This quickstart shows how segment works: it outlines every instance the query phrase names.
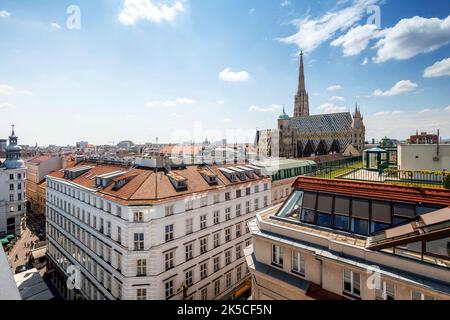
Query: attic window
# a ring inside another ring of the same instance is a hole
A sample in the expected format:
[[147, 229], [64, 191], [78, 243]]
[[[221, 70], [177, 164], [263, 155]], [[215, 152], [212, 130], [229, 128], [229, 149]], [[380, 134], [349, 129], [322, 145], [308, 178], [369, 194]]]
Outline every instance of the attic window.
[[230, 182], [235, 182], [237, 181], [236, 174], [235, 172], [227, 168], [219, 168], [220, 171], [227, 177]]
[[202, 170], [201, 169], [200, 173], [202, 176], [206, 181], [209, 185], [215, 185], [218, 183], [216, 175], [210, 171], [206, 169]]
[[167, 175], [169, 178], [172, 184], [177, 191], [182, 191], [187, 190], [187, 179], [175, 172], [169, 172]]

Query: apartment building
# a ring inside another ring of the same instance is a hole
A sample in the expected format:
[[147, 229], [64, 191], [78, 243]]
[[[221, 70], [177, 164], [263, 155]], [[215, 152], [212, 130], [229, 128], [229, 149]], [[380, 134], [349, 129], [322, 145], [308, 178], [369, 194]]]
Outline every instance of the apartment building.
[[45, 176], [51, 172], [62, 168], [62, 156], [41, 155], [32, 158], [26, 162], [27, 170], [26, 192], [29, 209], [38, 215], [45, 216], [46, 201], [45, 200], [46, 195], [45, 188], [46, 187]]
[[252, 299], [283, 299], [302, 300], [317, 299], [388, 300], [421, 300], [450, 299], [450, 190], [412, 187], [346, 180], [299, 177], [294, 185], [294, 191], [284, 203], [262, 211], [249, 225], [253, 237], [252, 246], [245, 248], [246, 259], [252, 276]]
[[9, 140], [9, 145], [5, 147], [6, 153], [6, 159], [2, 162], [0, 160], [0, 237], [7, 235], [21, 235], [24, 228], [25, 202], [25, 184], [26, 168], [24, 162], [21, 158], [21, 152], [22, 148], [18, 145], [18, 137], [14, 134], [14, 125]]
[[[46, 229], [48, 241], [49, 268], [53, 281], [67, 299], [128, 299], [135, 300], [158, 299], [227, 299], [242, 291], [249, 276], [242, 249], [252, 243], [247, 222], [255, 218], [255, 213], [270, 205], [270, 179], [262, 174], [259, 169], [250, 165], [177, 166], [164, 162], [142, 159], [131, 165], [122, 165], [117, 163], [81, 162], [75, 166], [51, 173], [47, 177], [47, 200]], [[78, 284], [78, 290], [70, 290], [67, 285], [68, 276]]]

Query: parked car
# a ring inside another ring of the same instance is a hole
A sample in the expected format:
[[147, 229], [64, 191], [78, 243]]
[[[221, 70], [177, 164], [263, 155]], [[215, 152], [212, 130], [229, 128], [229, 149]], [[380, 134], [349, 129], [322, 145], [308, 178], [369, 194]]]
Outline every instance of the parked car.
[[15, 273], [16, 274], [26, 271], [27, 269], [28, 271], [28, 266], [26, 265], [21, 265], [17, 267], [16, 266]]

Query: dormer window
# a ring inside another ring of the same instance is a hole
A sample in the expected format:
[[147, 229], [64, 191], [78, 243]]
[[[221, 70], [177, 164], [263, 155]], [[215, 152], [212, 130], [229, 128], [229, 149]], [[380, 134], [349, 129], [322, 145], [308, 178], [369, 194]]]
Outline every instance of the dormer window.
[[188, 186], [187, 185], [187, 179], [179, 174], [175, 172], [172, 171], [167, 174], [172, 184], [177, 191], [182, 191], [187, 190]]
[[227, 168], [219, 168], [219, 169], [227, 178], [230, 182], [237, 182], [236, 173], [233, 171]]
[[214, 173], [207, 169], [204, 169], [200, 171], [200, 173], [205, 180], [209, 185], [216, 185], [218, 182], [217, 177]]

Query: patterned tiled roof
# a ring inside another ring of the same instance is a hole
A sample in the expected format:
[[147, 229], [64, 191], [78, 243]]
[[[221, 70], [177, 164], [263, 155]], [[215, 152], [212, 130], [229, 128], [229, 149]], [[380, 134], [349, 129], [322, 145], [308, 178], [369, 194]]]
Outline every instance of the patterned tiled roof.
[[350, 112], [344, 112], [340, 113], [335, 113], [327, 114], [313, 115], [306, 117], [300, 117], [291, 119], [288, 124], [288, 128], [295, 128], [300, 129], [301, 132], [309, 132], [313, 133], [320, 132], [327, 132], [346, 131], [351, 129], [352, 119]]

